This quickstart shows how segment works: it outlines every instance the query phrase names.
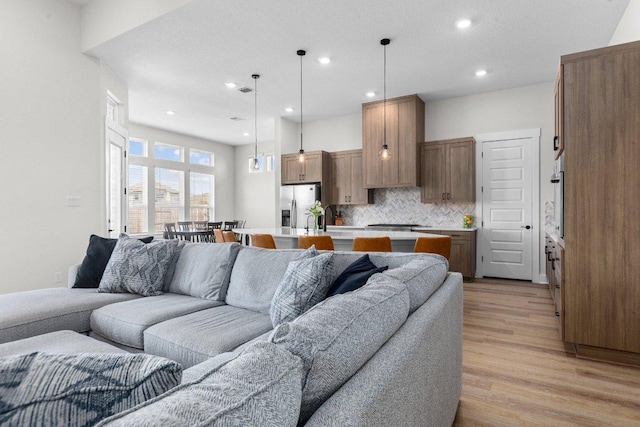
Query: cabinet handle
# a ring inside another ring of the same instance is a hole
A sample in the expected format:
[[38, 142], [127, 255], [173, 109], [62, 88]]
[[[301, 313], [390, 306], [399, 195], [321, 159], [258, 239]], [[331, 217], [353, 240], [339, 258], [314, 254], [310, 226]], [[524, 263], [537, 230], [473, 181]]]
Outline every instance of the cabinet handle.
[[447, 193], [447, 199], [450, 200], [451, 199], [450, 194], [451, 193]]
[[555, 260], [552, 259], [551, 262], [551, 269], [555, 271]]
[[555, 313], [556, 317], [560, 317], [560, 313], [556, 311]]
[[351, 196], [348, 196], [348, 201], [351, 202]]
[[556, 290], [557, 289], [560, 289], [560, 286], [559, 285], [555, 285]]
[[442, 200], [445, 200], [445, 193], [442, 193]]
[[346, 204], [347, 200], [347, 196], [344, 196], [344, 201]]
[[558, 136], [554, 136], [553, 143], [553, 150], [555, 151], [559, 150], [559, 145], [557, 145], [559, 138]]

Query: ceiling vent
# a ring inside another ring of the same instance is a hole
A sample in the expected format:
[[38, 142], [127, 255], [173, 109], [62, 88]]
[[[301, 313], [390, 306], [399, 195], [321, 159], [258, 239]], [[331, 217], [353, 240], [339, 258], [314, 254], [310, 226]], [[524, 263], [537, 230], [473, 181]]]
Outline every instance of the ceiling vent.
[[253, 89], [249, 87], [242, 87], [238, 89], [239, 91], [244, 93], [248, 93], [253, 91]]
[[236, 116], [229, 118], [234, 121], [242, 121], [246, 120], [246, 119], [239, 117]]

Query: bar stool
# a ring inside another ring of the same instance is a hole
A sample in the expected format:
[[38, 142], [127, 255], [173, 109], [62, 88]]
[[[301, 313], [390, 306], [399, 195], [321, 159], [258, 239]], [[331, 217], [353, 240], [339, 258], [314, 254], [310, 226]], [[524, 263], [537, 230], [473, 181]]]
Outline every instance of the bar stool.
[[298, 236], [298, 248], [302, 249], [306, 249], [314, 245], [317, 250], [334, 250], [334, 246], [332, 238], [330, 235], [324, 235], [320, 236]]
[[276, 249], [276, 246], [272, 234], [251, 234], [250, 236], [251, 242], [251, 246], [270, 249]]
[[237, 242], [235, 235], [232, 231], [222, 231], [223, 238], [224, 242]]
[[224, 243], [225, 241], [224, 236], [221, 229], [217, 228], [215, 229], [213, 229], [213, 233], [214, 237], [216, 243]]
[[438, 254], [444, 256], [448, 261], [450, 257], [451, 245], [451, 236], [445, 235], [438, 236], [433, 236], [417, 237], [414, 247], [414, 252], [420, 252], [433, 253]]
[[391, 252], [392, 250], [390, 237], [386, 236], [382, 237], [355, 237], [353, 240], [352, 251], [377, 252]]

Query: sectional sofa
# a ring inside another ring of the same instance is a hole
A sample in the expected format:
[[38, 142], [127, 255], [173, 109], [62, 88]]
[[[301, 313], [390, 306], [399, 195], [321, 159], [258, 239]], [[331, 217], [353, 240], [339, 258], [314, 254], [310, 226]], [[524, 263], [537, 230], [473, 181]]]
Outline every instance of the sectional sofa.
[[[75, 354], [80, 352], [155, 355], [177, 363], [183, 370], [179, 385], [102, 421], [100, 425], [198, 425], [419, 426], [443, 426], [452, 424], [461, 392], [462, 338], [462, 276], [448, 271], [447, 260], [437, 255], [400, 253], [370, 253], [370, 260], [377, 266], [388, 266], [389, 270], [373, 275], [361, 289], [329, 297], [301, 314], [274, 325], [274, 296], [285, 299], [285, 309], [306, 297], [298, 294], [282, 295], [282, 283], [296, 273], [295, 263], [307, 253], [302, 250], [270, 250], [230, 244], [190, 243], [181, 247], [160, 295], [143, 296], [132, 293], [102, 293], [98, 289], [54, 288], [0, 295], [0, 357], [4, 359], [31, 352]], [[322, 273], [324, 282], [330, 283], [363, 254], [350, 252], [333, 252]], [[78, 266], [69, 268], [69, 284], [74, 284]]]

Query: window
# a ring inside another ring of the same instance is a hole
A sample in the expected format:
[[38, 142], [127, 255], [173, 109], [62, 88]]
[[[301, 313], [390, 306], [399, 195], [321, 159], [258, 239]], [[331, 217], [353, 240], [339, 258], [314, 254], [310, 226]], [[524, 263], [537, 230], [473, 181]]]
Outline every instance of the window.
[[174, 161], [179, 162], [183, 162], [183, 156], [184, 148], [176, 146], [162, 143], [158, 142], [154, 142], [154, 157], [157, 159]]
[[190, 172], [190, 220], [195, 221], [208, 221], [213, 219], [213, 205], [214, 183], [214, 176], [209, 174], [205, 174], [194, 172]]
[[207, 166], [214, 166], [214, 154], [210, 152], [191, 149], [190, 152], [190, 156], [189, 160], [191, 164], [197, 164]]
[[120, 101], [107, 89], [107, 96], [106, 115], [108, 119], [117, 123], [118, 123], [119, 107]]
[[129, 182], [128, 189], [128, 232], [133, 234], [148, 233], [148, 169], [146, 166], [134, 165], [129, 165], [129, 171], [128, 178]]
[[184, 220], [191, 221], [214, 221], [214, 152], [161, 142], [155, 142], [132, 136], [128, 143], [129, 156], [127, 209], [129, 218], [128, 231], [133, 234], [158, 234], [163, 232], [165, 223], [173, 223]]
[[147, 141], [142, 139], [130, 138], [129, 143], [129, 154], [134, 156], [138, 156], [147, 157]]
[[266, 168], [267, 172], [274, 172], [275, 170], [275, 155], [273, 154], [268, 154], [266, 157]]

